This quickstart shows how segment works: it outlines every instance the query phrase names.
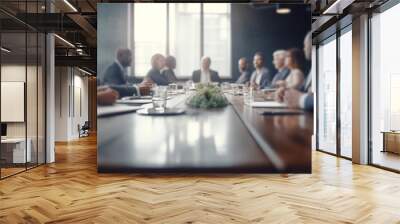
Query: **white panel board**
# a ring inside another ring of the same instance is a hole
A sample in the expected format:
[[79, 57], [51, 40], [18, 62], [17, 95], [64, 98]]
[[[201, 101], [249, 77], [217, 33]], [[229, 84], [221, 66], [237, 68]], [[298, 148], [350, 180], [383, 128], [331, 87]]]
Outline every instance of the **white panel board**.
[[24, 86], [24, 82], [1, 82], [1, 122], [24, 122], [24, 98], [25, 93]]

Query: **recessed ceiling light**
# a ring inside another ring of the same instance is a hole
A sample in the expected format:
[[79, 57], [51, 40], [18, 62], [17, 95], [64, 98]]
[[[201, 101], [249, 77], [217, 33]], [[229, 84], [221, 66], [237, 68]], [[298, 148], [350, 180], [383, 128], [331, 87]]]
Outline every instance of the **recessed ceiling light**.
[[89, 75], [89, 76], [93, 75], [91, 73], [85, 70], [78, 67], [78, 71], [79, 70], [85, 74]]
[[78, 12], [78, 11], [68, 0], [64, 0], [64, 3], [68, 5], [74, 12]]
[[289, 14], [291, 11], [291, 9], [289, 8], [277, 8], [276, 11], [277, 14]]
[[70, 42], [60, 36], [56, 34], [53, 35], [56, 37], [66, 44], [73, 48], [75, 48], [75, 45], [74, 45]]
[[12, 52], [10, 51], [12, 50], [6, 49], [8, 48], [1, 47], [1, 51], [8, 53]]

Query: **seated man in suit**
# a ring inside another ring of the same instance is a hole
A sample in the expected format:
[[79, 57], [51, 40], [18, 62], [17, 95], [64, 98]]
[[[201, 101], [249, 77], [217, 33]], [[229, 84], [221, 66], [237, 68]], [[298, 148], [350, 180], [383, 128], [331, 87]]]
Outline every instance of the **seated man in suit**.
[[[283, 101], [291, 108], [298, 108], [313, 112], [314, 106], [314, 95], [311, 88], [312, 84], [312, 76], [310, 72], [306, 78], [304, 83], [299, 90], [292, 88], [288, 89], [282, 88], [278, 89], [276, 93], [276, 97], [278, 101]], [[307, 60], [311, 62], [312, 44], [312, 37], [310, 31], [306, 36], [304, 40], [304, 55]]]
[[116, 59], [106, 70], [103, 76], [103, 79], [99, 78], [97, 80], [97, 86], [107, 86], [115, 90], [119, 93], [119, 97], [138, 95], [148, 94], [149, 92], [151, 83], [145, 81], [138, 85], [128, 83], [127, 67], [131, 66], [132, 58], [132, 53], [130, 49], [124, 48], [119, 48], [116, 53]]
[[220, 78], [217, 71], [210, 69], [211, 64], [211, 60], [210, 57], [204, 56], [201, 60], [201, 69], [197, 70], [195, 70], [192, 74], [192, 78], [193, 82], [198, 83], [204, 83], [217, 82], [221, 82]]
[[243, 57], [239, 59], [238, 63], [238, 67], [240, 74], [240, 75], [236, 82], [238, 84], [245, 84], [249, 82], [251, 77], [251, 73], [250, 71], [248, 62], [246, 58], [244, 57]]
[[171, 56], [167, 56], [165, 59], [165, 67], [162, 71], [162, 76], [166, 77], [169, 83], [176, 83], [178, 80], [175, 74], [174, 70], [176, 67], [176, 61], [175, 57]]
[[278, 72], [277, 72], [272, 80], [271, 85], [272, 88], [274, 88], [278, 87], [277, 83], [279, 82], [277, 81], [284, 81], [287, 77], [289, 75], [290, 71], [285, 65], [285, 61], [287, 54], [288, 53], [284, 50], [278, 50], [273, 53], [273, 62], [274, 66]]
[[165, 58], [163, 55], [156, 53], [158, 54], [153, 55], [151, 59], [151, 68], [148, 72], [145, 79], [146, 80], [150, 81], [158, 85], [168, 85], [169, 83], [168, 79], [164, 76], [161, 74], [161, 70], [164, 68], [165, 64]]
[[103, 83], [108, 85], [111, 84], [119, 85], [123, 85], [127, 84], [127, 69], [130, 65], [131, 67], [132, 59], [132, 53], [130, 49], [125, 48], [121, 48], [117, 50], [116, 54], [116, 58], [115, 60], [106, 70], [103, 77]]
[[264, 57], [262, 53], [260, 52], [256, 52], [253, 59], [253, 62], [255, 69], [252, 74], [250, 80], [250, 85], [256, 88], [257, 89], [262, 89], [268, 87], [270, 87], [272, 79], [273, 78], [269, 71], [264, 65]]

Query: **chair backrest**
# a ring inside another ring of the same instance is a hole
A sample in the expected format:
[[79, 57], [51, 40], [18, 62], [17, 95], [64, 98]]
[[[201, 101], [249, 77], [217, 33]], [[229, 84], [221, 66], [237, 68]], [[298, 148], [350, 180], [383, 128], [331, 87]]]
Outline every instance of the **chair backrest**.
[[84, 126], [83, 124], [82, 129], [89, 129], [90, 127], [90, 122], [89, 121], [85, 121]]

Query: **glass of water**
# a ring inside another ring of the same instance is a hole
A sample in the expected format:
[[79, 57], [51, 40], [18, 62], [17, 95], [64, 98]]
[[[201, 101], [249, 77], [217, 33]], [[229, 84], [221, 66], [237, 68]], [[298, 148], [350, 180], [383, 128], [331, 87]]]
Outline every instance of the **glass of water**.
[[176, 94], [178, 90], [178, 85], [176, 83], [172, 83], [168, 85], [169, 92], [172, 94]]
[[253, 101], [254, 93], [254, 89], [252, 87], [248, 86], [243, 86], [242, 92], [243, 90], [243, 96], [244, 104], [246, 105], [250, 105]]
[[187, 94], [194, 88], [194, 84], [192, 80], [188, 80], [184, 85], [185, 94]]
[[221, 85], [221, 88], [223, 92], [228, 92], [230, 90], [231, 84], [227, 82], [223, 82]]
[[165, 111], [167, 98], [167, 86], [158, 86], [154, 88], [153, 93], [152, 101], [153, 103], [153, 108], [158, 111]]
[[239, 85], [235, 83], [233, 83], [231, 84], [232, 90], [232, 94], [235, 95], [239, 95]]

